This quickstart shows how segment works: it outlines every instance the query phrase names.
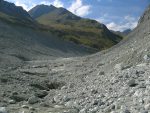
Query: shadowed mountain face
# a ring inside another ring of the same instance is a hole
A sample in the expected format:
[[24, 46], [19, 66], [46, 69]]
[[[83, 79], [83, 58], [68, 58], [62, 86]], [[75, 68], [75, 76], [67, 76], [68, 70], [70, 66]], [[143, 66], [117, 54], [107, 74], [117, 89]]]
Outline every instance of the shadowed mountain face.
[[123, 38], [109, 31], [105, 25], [101, 24], [94, 20], [86, 19], [80, 17], [75, 15], [67, 10], [63, 8], [57, 8], [51, 5], [52, 6], [42, 5], [38, 5], [29, 11], [29, 14], [40, 23], [49, 27], [53, 29], [55, 29], [56, 30], [52, 32], [54, 32], [61, 38], [66, 40], [73, 41], [74, 43], [86, 45], [97, 49], [102, 50], [110, 47], [118, 43], [118, 42]]
[[15, 6], [15, 4], [7, 2], [3, 0], [0, 0], [0, 19], [1, 21], [6, 22], [10, 24], [16, 25], [20, 25], [26, 27], [32, 27], [32, 28], [36, 26], [36, 21], [29, 15], [27, 11], [26, 11], [21, 7]]
[[28, 20], [33, 21], [32, 17], [21, 7], [16, 7], [15, 4], [7, 2], [3, 0], [0, 0], [0, 13], [3, 13], [10, 16], [15, 17], [21, 20], [21, 19], [24, 20]]

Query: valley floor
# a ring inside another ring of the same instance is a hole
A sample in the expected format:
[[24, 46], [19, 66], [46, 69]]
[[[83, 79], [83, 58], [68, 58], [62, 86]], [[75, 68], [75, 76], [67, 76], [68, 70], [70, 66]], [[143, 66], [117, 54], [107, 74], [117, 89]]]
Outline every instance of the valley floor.
[[[150, 67], [149, 63], [140, 63], [134, 66], [127, 65], [117, 64], [113, 66], [108, 70], [108, 68], [111, 63], [97, 62], [96, 60], [92, 60], [91, 55], [86, 57], [70, 58], [60, 58], [56, 60], [52, 60], [36, 61], [25, 62], [24, 65], [14, 68], [7, 69], [1, 70], [0, 81], [0, 107], [0, 112], [3, 113], [21, 113], [85, 113], [148, 113], [150, 109], [150, 77], [149, 79], [150, 71]], [[107, 71], [105, 70], [107, 66]], [[101, 55], [98, 56], [101, 57]]]
[[1, 68], [0, 77], [0, 113], [150, 113], [150, 77], [149, 79], [150, 72], [150, 66], [149, 47], [150, 39], [148, 33], [141, 39], [139, 35], [135, 38], [131, 38], [105, 51], [91, 55], [82, 57], [58, 58], [55, 60], [37, 60], [25, 61], [19, 62], [19, 65], [12, 66], [12, 65], [6, 68]]

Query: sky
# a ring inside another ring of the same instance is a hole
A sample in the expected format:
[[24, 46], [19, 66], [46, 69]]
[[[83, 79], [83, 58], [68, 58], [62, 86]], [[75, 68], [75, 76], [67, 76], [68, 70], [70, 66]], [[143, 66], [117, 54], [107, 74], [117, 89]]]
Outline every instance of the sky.
[[143, 13], [146, 8], [150, 3], [150, 0], [5, 0], [14, 3], [18, 6], [22, 6], [24, 9], [28, 11], [29, 10], [35, 6], [39, 4], [51, 5], [51, 4], [57, 7], [63, 7], [67, 9], [73, 13], [79, 16], [86, 18], [94, 19], [104, 24], [110, 29], [116, 31], [123, 31], [130, 28], [131, 29], [135, 28], [137, 25], [138, 21], [140, 17]]

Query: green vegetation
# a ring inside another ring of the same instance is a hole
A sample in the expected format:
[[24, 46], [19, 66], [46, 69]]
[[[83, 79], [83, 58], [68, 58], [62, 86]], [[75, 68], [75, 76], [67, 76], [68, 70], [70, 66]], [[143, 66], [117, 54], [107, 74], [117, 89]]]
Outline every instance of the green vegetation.
[[[34, 8], [29, 11], [29, 14], [36, 18], [37, 22], [43, 25], [42, 28], [42, 29], [50, 32], [56, 35], [61, 39], [71, 41], [77, 44], [81, 44], [95, 48], [99, 50], [101, 50], [109, 48], [116, 44], [123, 39], [122, 38], [122, 37], [113, 33], [108, 30], [106, 26], [94, 20], [87, 19], [79, 17], [73, 14], [67, 10], [63, 8], [57, 8], [53, 6], [45, 6], [41, 5]], [[43, 6], [46, 10], [42, 12], [49, 12], [47, 13], [42, 13], [41, 11], [43, 8]], [[39, 15], [37, 17], [37, 14], [41, 14]]]
[[29, 27], [33, 28], [35, 24], [33, 21], [29, 20], [26, 19], [26, 20], [19, 18], [9, 15], [8, 15], [4, 13], [0, 12], [0, 20], [2, 21], [13, 25], [16, 26], [20, 25], [25, 27]]
[[101, 50], [106, 49], [114, 45], [119, 42], [122, 38], [121, 36], [116, 35], [112, 33], [103, 25], [98, 23], [98, 22], [91, 20], [85, 19], [78, 21], [74, 21], [66, 23], [59, 23], [52, 21], [51, 22], [49, 18], [48, 20], [42, 18], [38, 18], [37, 21], [42, 24], [47, 25], [45, 26], [49, 27], [49, 32], [51, 32], [55, 34], [59, 37], [65, 40], [71, 41], [77, 44], [81, 44], [95, 48]]

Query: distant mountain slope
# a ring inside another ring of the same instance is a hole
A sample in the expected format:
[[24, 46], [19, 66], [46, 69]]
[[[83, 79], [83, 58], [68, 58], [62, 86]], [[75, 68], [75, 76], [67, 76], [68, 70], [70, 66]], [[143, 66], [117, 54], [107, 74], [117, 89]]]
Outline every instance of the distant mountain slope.
[[131, 29], [127, 29], [122, 32], [125, 36], [132, 32], [132, 30]]
[[125, 37], [130, 33], [133, 31], [131, 29], [127, 29], [121, 32], [122, 31], [111, 31], [114, 33], [123, 37]]
[[14, 20], [16, 19], [16, 21], [21, 21], [22, 22], [27, 21], [25, 22], [29, 21], [27, 22], [33, 22], [33, 20], [31, 16], [21, 7], [19, 7], [15, 6], [15, 4], [7, 2], [3, 0], [0, 0], [0, 17], [6, 19], [5, 17], [7, 16], [8, 17], [9, 15], [9, 19]]
[[[105, 25], [101, 24], [94, 20], [86, 19], [79, 17], [75, 15], [67, 10], [63, 8], [57, 8], [51, 5], [52, 6], [42, 5], [38, 5], [29, 11], [29, 14], [40, 23], [45, 25], [51, 28], [51, 29], [55, 29], [54, 33], [61, 38], [67, 40], [72, 41], [78, 44], [81, 44], [96, 48], [100, 50], [102, 50], [110, 47], [118, 43], [122, 38], [122, 37], [115, 34], [109, 31]], [[51, 31], [50, 29], [49, 31]]]

